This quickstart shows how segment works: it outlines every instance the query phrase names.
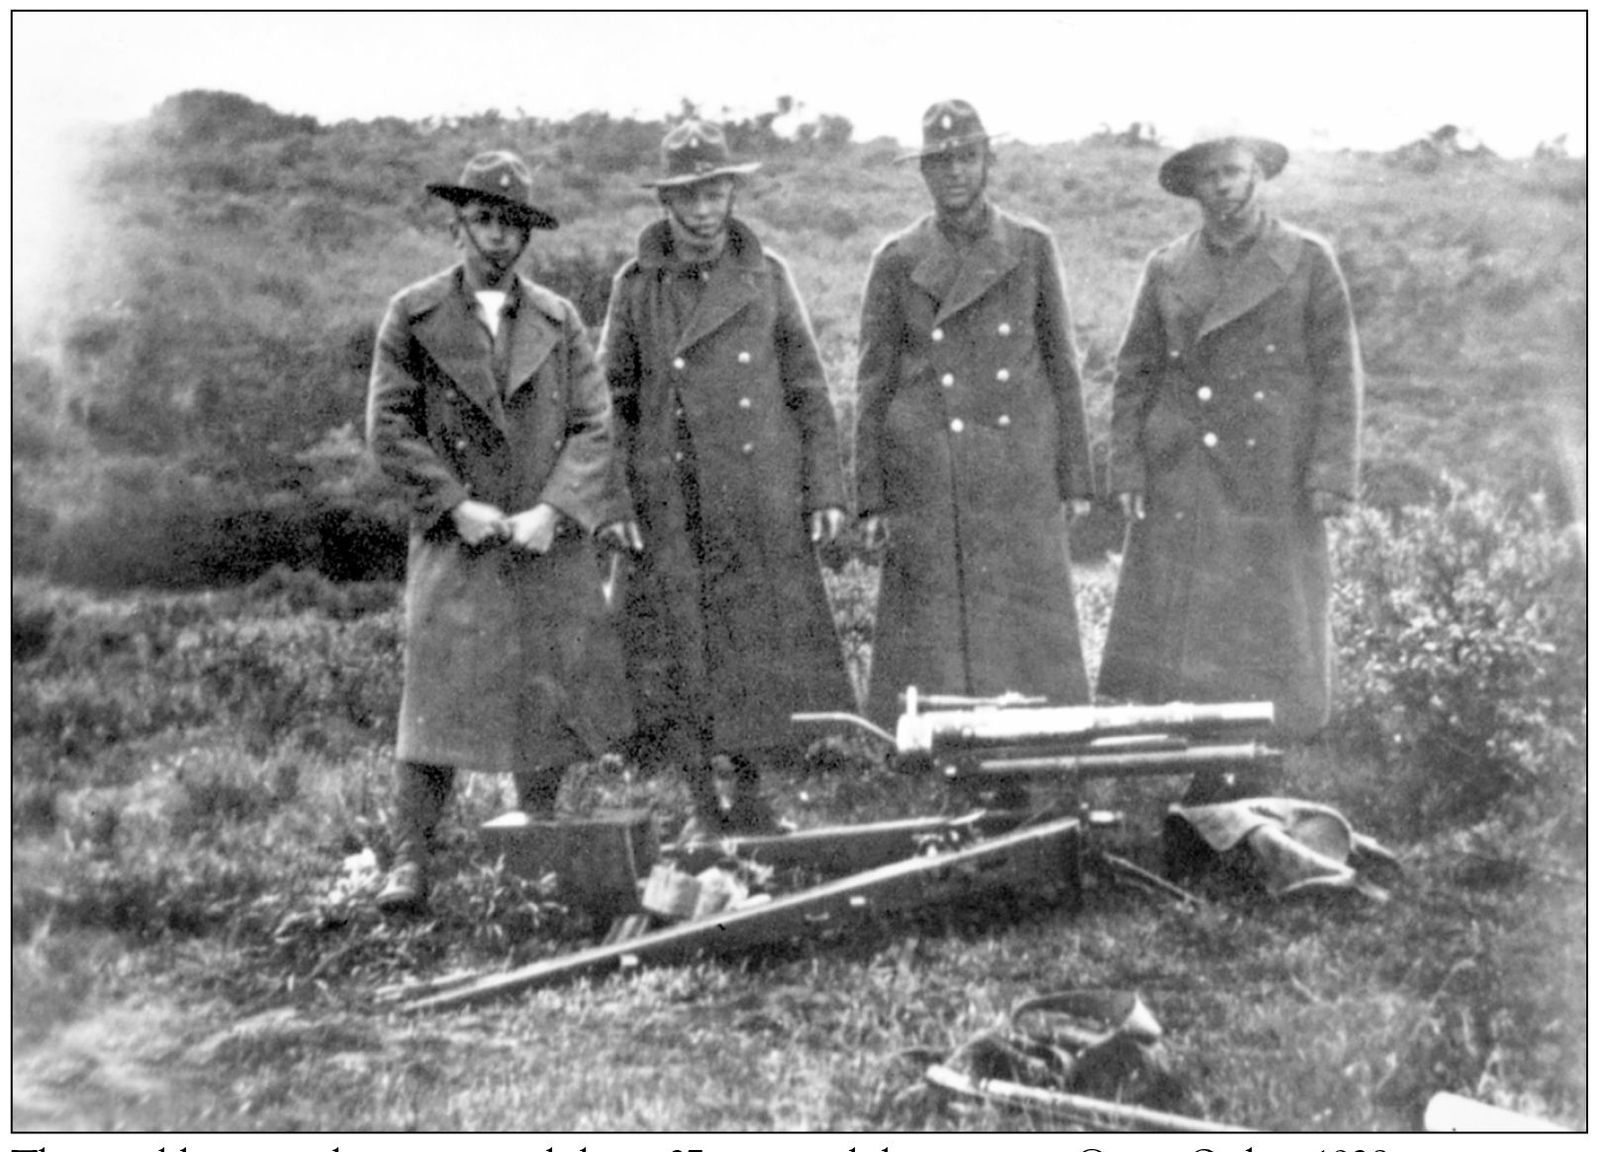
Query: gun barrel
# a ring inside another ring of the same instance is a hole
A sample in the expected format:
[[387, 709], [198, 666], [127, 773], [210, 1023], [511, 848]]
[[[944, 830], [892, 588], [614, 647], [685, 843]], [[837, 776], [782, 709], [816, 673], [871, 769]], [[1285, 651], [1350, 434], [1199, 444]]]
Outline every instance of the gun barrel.
[[1043, 757], [1029, 757], [983, 760], [976, 766], [957, 769], [957, 775], [1010, 776], [1015, 775], [1073, 773], [1085, 778], [1186, 774], [1205, 766], [1242, 765], [1262, 765], [1280, 761], [1282, 752], [1258, 743], [1207, 745], [1155, 751], [1090, 752]]
[[1274, 704], [1267, 702], [1246, 702], [1199, 704], [1177, 702], [1163, 705], [1143, 705], [989, 708], [905, 712], [897, 722], [896, 742], [899, 754], [1024, 749], [1074, 748], [1110, 736], [1155, 734], [1218, 738], [1226, 734], [1268, 728], [1274, 721]]

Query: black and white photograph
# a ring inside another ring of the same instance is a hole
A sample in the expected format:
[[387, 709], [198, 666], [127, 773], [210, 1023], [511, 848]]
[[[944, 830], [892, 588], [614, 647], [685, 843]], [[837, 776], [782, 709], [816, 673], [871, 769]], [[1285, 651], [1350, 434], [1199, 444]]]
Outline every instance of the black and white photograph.
[[1587, 1133], [1587, 11], [653, 11], [11, 11], [11, 1147], [43, 1152], [517, 1146], [556, 1152], [932, 1149], [1075, 1139], [1074, 1149], [1414, 1149], [1466, 1134]]

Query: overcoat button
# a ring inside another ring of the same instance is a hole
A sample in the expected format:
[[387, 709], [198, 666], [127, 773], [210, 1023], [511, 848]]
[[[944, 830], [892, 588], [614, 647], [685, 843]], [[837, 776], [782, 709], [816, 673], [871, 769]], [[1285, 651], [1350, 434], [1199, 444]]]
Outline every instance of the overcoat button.
[[754, 451], [754, 445], [750, 442], [742, 444], [742, 453], [746, 455], [751, 455]]
[[684, 458], [684, 453], [680, 451], [676, 451], [673, 455], [674, 462], [682, 462]]
[[944, 331], [939, 327], [932, 330], [932, 340], [935, 342], [940, 342], [944, 337]]
[[1212, 432], [1206, 432], [1202, 439], [1205, 446], [1211, 448], [1215, 447], [1218, 443], [1218, 438], [1216, 434]]
[[962, 419], [954, 418], [950, 424], [950, 430], [954, 433], [961, 433], [965, 427]]
[[1256, 391], [1254, 394], [1254, 399], [1259, 402], [1263, 402], [1265, 395], [1264, 391]]
[[678, 371], [685, 368], [686, 363], [683, 357], [676, 357], [673, 361], [673, 368]]
[[955, 379], [954, 375], [950, 372], [944, 374], [941, 378], [941, 383], [943, 387], [951, 387], [954, 385]]
[[1248, 448], [1254, 448], [1258, 441], [1254, 438], [1248, 438], [1245, 443]]
[[459, 438], [455, 443], [455, 447], [459, 450], [465, 450], [468, 446], [468, 440], [465, 438]]
[[751, 409], [751, 401], [749, 397], [742, 396], [738, 402], [738, 406], [743, 409]]
[[1001, 427], [1007, 427], [1011, 424], [1011, 420], [1009, 414], [1003, 414], [998, 417], [997, 424]]
[[744, 350], [739, 353], [737, 358], [739, 363], [746, 364], [750, 362], [751, 358], [750, 352]]
[[560, 450], [562, 449], [564, 441], [560, 438], [553, 440], [553, 446], [554, 450]]
[[997, 372], [996, 377], [999, 382], [1007, 382], [1009, 379], [1009, 371], [1006, 369], [1001, 369]]
[[1268, 354], [1276, 352], [1276, 345], [1273, 343], [1268, 343], [1265, 348], [1265, 350]]
[[1181, 354], [1179, 350], [1173, 349], [1169, 351], [1169, 357], [1174, 360], [1180, 358]]
[[1004, 322], [999, 325], [998, 331], [1000, 335], [1007, 336], [1011, 333], [1011, 328], [1010, 323]]
[[1206, 402], [1212, 399], [1212, 389], [1207, 386], [1202, 386], [1197, 391], [1198, 400]]

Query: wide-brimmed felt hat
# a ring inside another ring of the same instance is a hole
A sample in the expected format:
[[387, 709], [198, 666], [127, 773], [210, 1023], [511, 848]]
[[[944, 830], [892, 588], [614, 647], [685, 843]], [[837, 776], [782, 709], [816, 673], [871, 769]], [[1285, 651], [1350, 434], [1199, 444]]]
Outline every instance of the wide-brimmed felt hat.
[[760, 162], [734, 163], [723, 130], [717, 124], [699, 119], [688, 119], [673, 127], [664, 138], [660, 147], [660, 158], [663, 174], [660, 178], [644, 182], [644, 187], [659, 188], [683, 186], [723, 176], [747, 176], [759, 169]]
[[1223, 147], [1242, 147], [1255, 156], [1266, 179], [1274, 178], [1283, 170], [1289, 158], [1288, 149], [1279, 143], [1263, 138], [1235, 135], [1229, 135], [1203, 140], [1173, 155], [1162, 163], [1158, 176], [1159, 183], [1164, 190], [1174, 195], [1190, 198], [1194, 197], [1194, 181], [1197, 167], [1207, 155]]
[[966, 101], [957, 99], [938, 101], [926, 111], [922, 120], [922, 147], [898, 157], [899, 163], [944, 153], [976, 143], [985, 143], [997, 137], [986, 132], [977, 110]]
[[469, 160], [457, 184], [431, 183], [426, 186], [429, 193], [458, 206], [481, 201], [503, 207], [528, 228], [550, 230], [559, 227], [558, 218], [533, 203], [533, 183], [530, 170], [520, 158], [512, 152], [499, 150], [480, 153]]

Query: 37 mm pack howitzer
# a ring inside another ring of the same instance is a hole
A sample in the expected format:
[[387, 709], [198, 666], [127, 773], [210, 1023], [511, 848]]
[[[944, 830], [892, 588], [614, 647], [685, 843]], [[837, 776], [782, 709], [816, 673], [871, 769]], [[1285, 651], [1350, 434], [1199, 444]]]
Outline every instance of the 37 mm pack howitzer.
[[[850, 713], [798, 714], [797, 723], [849, 725], [870, 732], [890, 747], [895, 765], [907, 771], [937, 770], [954, 785], [961, 814], [819, 828], [788, 835], [736, 838], [694, 848], [665, 850], [685, 874], [732, 857], [761, 865], [804, 866], [836, 878], [798, 892], [756, 898], [666, 925], [642, 908], [636, 888], [647, 889], [657, 845], [632, 834], [623, 890], [608, 893], [608, 908], [620, 913], [603, 944], [495, 975], [466, 975], [385, 990], [405, 1011], [449, 1006], [644, 963], [681, 961], [703, 953], [730, 952], [845, 925], [870, 915], [1031, 886], [1048, 888], [1065, 902], [1079, 903], [1086, 832], [1100, 821], [1081, 801], [1076, 785], [1087, 779], [1218, 773], [1261, 774], [1278, 766], [1281, 754], [1269, 744], [1274, 706], [1261, 702], [1067, 707], [1012, 694], [993, 698], [922, 696], [910, 688], [895, 732], [889, 733]], [[1039, 783], [1070, 786], [1049, 802], [1036, 806], [1026, 786]]]

